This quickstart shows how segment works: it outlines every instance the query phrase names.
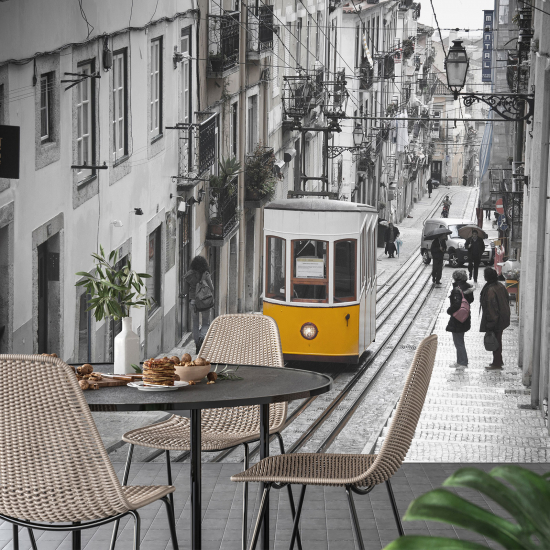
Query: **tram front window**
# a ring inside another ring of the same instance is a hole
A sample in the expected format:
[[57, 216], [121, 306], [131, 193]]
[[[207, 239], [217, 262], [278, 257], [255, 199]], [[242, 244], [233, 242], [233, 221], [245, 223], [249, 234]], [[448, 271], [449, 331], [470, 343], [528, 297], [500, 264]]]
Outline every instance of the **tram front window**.
[[356, 239], [337, 241], [334, 246], [334, 302], [348, 302], [355, 301], [356, 297]]
[[292, 301], [302, 301], [327, 302], [328, 296], [327, 285], [328, 287], [327, 264], [328, 243], [326, 241], [308, 240], [293, 240], [292, 289]]
[[286, 301], [286, 240], [276, 237], [267, 237], [266, 276], [266, 297], [282, 301]]

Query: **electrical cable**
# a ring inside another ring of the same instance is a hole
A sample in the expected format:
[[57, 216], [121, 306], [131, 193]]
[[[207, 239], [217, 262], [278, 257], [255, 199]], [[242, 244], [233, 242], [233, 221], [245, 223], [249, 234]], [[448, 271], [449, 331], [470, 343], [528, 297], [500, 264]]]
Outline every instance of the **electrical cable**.
[[435, 20], [440, 38], [441, 44], [443, 51], [444, 56], [446, 59], [447, 55], [445, 51], [445, 48], [442, 36], [437, 17], [433, 3], [433, 0], [430, 0], [430, 2]]
[[93, 31], [95, 27], [89, 23], [83, 7], [83, 0], [78, 0], [80, 12], [82, 17], [85, 22], [87, 26], [87, 33], [88, 33], [86, 38], [88, 39]]
[[541, 12], [546, 15], [549, 15], [550, 17], [550, 12], [547, 12], [530, 3], [525, 0], [518, 0], [519, 3], [525, 4], [534, 9]]

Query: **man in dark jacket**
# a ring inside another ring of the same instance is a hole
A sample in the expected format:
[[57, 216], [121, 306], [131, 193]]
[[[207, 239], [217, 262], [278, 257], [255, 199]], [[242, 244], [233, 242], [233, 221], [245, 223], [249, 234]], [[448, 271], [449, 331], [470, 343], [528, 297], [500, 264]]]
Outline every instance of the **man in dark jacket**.
[[429, 198], [431, 198], [431, 196], [433, 189], [433, 181], [431, 177], [427, 182], [427, 186], [429, 195]]
[[468, 358], [464, 340], [464, 334], [471, 329], [471, 316], [469, 311], [466, 319], [462, 321], [455, 316], [462, 307], [463, 298], [470, 304], [474, 301], [473, 287], [467, 283], [467, 273], [463, 270], [456, 270], [453, 274], [453, 288], [450, 295], [450, 306], [447, 311], [450, 317], [446, 330], [452, 333], [453, 337], [453, 341], [457, 352], [457, 362], [449, 366], [452, 368], [464, 368], [468, 366]]
[[437, 238], [433, 239], [430, 249], [432, 257], [433, 262], [432, 273], [432, 281], [436, 284], [440, 284], [441, 280], [442, 272], [443, 267], [444, 255], [447, 250], [446, 239], [447, 241], [447, 235], [442, 235]]
[[478, 269], [481, 262], [482, 255], [485, 249], [485, 244], [483, 239], [479, 238], [477, 230], [472, 230], [472, 236], [467, 239], [465, 243], [465, 247], [468, 252], [469, 262], [468, 267], [469, 275], [469, 279], [472, 279], [472, 272], [473, 274], [474, 282], [477, 282], [478, 274]]
[[503, 330], [507, 328], [510, 324], [510, 314], [509, 299], [507, 290], [498, 280], [498, 273], [492, 268], [489, 267], [484, 270], [484, 276], [486, 283], [481, 292], [480, 301], [482, 312], [482, 316], [480, 328], [480, 332], [493, 332], [499, 343], [499, 347], [493, 353], [493, 362], [485, 369], [490, 370], [502, 370], [503, 361], [502, 354], [502, 338]]
[[388, 226], [385, 231], [385, 250], [386, 254], [389, 254], [389, 258], [394, 258], [394, 253], [395, 255], [396, 249], [395, 242], [400, 234], [399, 229], [390, 222]]

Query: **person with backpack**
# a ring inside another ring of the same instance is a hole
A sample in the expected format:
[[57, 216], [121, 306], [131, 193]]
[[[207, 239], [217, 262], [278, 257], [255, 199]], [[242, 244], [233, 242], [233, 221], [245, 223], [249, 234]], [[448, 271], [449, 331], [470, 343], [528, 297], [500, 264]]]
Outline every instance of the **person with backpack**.
[[466, 368], [468, 365], [468, 357], [464, 340], [464, 334], [471, 329], [471, 318], [470, 305], [474, 299], [473, 287], [467, 281], [467, 275], [465, 270], [455, 270], [452, 275], [453, 281], [453, 287], [450, 296], [450, 306], [447, 311], [450, 317], [446, 330], [452, 333], [454, 343], [457, 353], [457, 359], [456, 363], [451, 364], [449, 368]]
[[[195, 256], [191, 262], [189, 271], [184, 276], [184, 293], [188, 296], [192, 317], [192, 331], [197, 353], [198, 353], [210, 324], [210, 311], [214, 306], [214, 289], [210, 274], [210, 269], [208, 263], [204, 257], [200, 256]], [[201, 317], [199, 324], [199, 313]]]

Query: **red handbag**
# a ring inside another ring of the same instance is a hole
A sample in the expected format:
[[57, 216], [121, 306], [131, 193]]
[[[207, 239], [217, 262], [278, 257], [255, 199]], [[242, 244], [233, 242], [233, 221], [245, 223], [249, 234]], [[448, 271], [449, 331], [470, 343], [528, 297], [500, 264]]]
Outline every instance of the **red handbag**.
[[467, 320], [470, 314], [470, 305], [466, 299], [461, 289], [460, 290], [462, 297], [460, 309], [459, 309], [451, 315], [460, 322], [463, 323]]

